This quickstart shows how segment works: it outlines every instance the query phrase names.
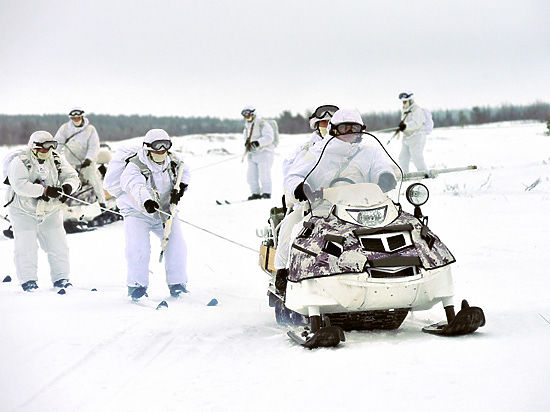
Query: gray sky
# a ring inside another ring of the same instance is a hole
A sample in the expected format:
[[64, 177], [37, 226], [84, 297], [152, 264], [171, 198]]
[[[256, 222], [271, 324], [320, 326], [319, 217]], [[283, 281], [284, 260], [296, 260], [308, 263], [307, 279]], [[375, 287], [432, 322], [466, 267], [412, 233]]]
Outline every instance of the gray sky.
[[320, 104], [334, 103], [344, 107], [356, 107], [363, 112], [398, 110], [397, 93], [403, 89], [413, 90], [419, 103], [432, 109], [469, 107], [476, 105], [520, 104], [550, 100], [550, 2], [546, 0], [476, 0], [343, 1], [231, 0], [128, 1], [104, 0], [51, 1], [0, 0], [0, 113], [65, 113], [75, 104], [92, 113], [238, 117], [242, 106], [254, 104], [260, 113], [273, 117], [285, 109], [302, 113]]

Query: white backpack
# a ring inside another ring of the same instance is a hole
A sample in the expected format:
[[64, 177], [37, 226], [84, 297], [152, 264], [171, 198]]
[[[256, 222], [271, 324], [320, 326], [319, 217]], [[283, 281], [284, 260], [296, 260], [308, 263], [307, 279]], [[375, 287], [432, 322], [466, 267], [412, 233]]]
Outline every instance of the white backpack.
[[434, 126], [434, 124], [431, 112], [427, 109], [423, 108], [425, 118], [424, 123], [424, 128], [426, 132], [426, 134], [430, 134], [433, 130]]
[[2, 182], [7, 185], [9, 185], [8, 176], [8, 171], [11, 161], [16, 157], [20, 155], [25, 152], [25, 149], [17, 149], [10, 152], [4, 157], [2, 165]]
[[274, 136], [273, 142], [273, 146], [277, 147], [279, 143], [279, 130], [278, 125], [276, 121], [272, 119], [262, 119], [266, 122], [272, 127]]

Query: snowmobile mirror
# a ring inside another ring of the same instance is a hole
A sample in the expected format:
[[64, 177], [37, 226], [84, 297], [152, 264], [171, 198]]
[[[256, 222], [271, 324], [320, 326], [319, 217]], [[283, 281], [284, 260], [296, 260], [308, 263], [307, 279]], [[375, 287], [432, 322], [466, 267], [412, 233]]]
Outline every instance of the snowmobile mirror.
[[416, 183], [409, 186], [406, 191], [406, 198], [412, 205], [416, 206], [420, 206], [426, 203], [429, 197], [429, 192], [428, 188], [424, 185], [420, 183]]

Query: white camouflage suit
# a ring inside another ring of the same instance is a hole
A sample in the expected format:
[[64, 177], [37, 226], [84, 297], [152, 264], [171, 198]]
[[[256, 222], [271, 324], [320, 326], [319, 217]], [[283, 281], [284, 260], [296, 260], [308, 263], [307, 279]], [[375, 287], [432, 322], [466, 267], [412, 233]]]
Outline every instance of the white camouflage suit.
[[426, 116], [424, 110], [415, 103], [406, 109], [402, 109], [402, 118], [407, 128], [402, 132], [402, 147], [399, 156], [399, 163], [404, 173], [409, 172], [409, 164], [411, 160], [419, 172], [427, 169], [423, 154], [426, 141], [427, 131], [425, 127]]
[[[148, 286], [150, 253], [150, 231], [162, 240], [164, 232], [163, 222], [165, 219], [159, 213], [149, 214], [142, 205], [149, 199], [158, 202], [162, 210], [168, 213], [170, 209], [170, 192], [174, 186], [174, 182], [169, 171], [170, 165], [170, 156], [174, 161], [179, 161], [172, 153], [163, 164], [157, 164], [150, 159], [145, 150], [141, 147], [137, 154], [138, 158], [151, 172], [150, 178], [146, 178], [141, 172], [138, 166], [131, 162], [127, 164], [120, 178], [120, 186], [124, 193], [117, 198], [117, 205], [124, 216], [127, 268], [127, 286]], [[170, 237], [164, 254], [165, 260], [166, 280], [168, 285], [187, 283], [187, 250], [180, 222], [174, 218], [172, 225]], [[188, 167], [184, 166], [182, 182], [189, 185], [190, 175]]]
[[[97, 169], [96, 162], [100, 147], [98, 134], [94, 126], [90, 124], [88, 118], [83, 118], [83, 122], [81, 127], [76, 127], [71, 119], [62, 125], [56, 133], [55, 138], [61, 146], [60, 152], [63, 153], [68, 162], [78, 171], [83, 181], [88, 182], [93, 188], [99, 203], [105, 204], [105, 195], [100, 175]], [[90, 159], [91, 163], [88, 167], [80, 168], [85, 159]]]
[[[36, 132], [31, 135], [28, 149], [10, 162], [8, 170], [8, 179], [15, 195], [9, 206], [9, 215], [14, 235], [14, 260], [18, 279], [21, 285], [30, 280], [37, 281], [37, 257], [38, 249], [37, 240], [47, 255], [50, 267], [50, 274], [52, 282], [62, 279], [68, 279], [70, 274], [69, 253], [63, 222], [62, 203], [58, 199], [42, 200], [37, 198], [43, 195], [45, 187], [50, 186], [60, 187], [66, 184], [70, 185], [73, 191], [78, 189], [80, 183], [77, 173], [61, 155], [56, 157], [60, 163], [56, 168], [53, 153], [41, 164], [31, 152], [32, 143], [54, 140], [49, 132]], [[29, 170], [25, 164], [31, 165]]]
[[[272, 186], [271, 172], [274, 155], [274, 147], [273, 143], [274, 137], [274, 131], [270, 124], [259, 117], [255, 116], [252, 122], [245, 121], [245, 126], [243, 132], [245, 144], [250, 135], [250, 142], [258, 141], [259, 147], [251, 149], [247, 154], [248, 160], [247, 180], [252, 194], [271, 194]], [[249, 133], [252, 129], [252, 134]]]
[[292, 207], [293, 211], [285, 216], [280, 225], [278, 237], [277, 251], [281, 246], [281, 253], [276, 253], [274, 263], [275, 269], [282, 269], [286, 267], [287, 258], [283, 250], [289, 250], [289, 241], [292, 229], [303, 218], [304, 206], [294, 198], [294, 191], [295, 187], [291, 190], [287, 181], [289, 176], [289, 172], [295, 163], [302, 161], [310, 148], [316, 143], [322, 140], [322, 136], [316, 131], [311, 134], [310, 139], [299, 147], [294, 153], [283, 161], [283, 176], [285, 199], [286, 206], [290, 209]]
[[[380, 176], [385, 173], [394, 174], [392, 165], [387, 156], [380, 147], [343, 142], [337, 138], [331, 138], [327, 137], [313, 145], [304, 156], [296, 161], [288, 171], [288, 176], [285, 180], [287, 190], [293, 192], [299, 184], [303, 182], [306, 177], [314, 167], [325, 148], [322, 159], [307, 179], [307, 183], [313, 191], [329, 187], [333, 179], [340, 177], [346, 177], [357, 183], [378, 183]], [[279, 236], [279, 242], [277, 247], [274, 265], [276, 269], [282, 269], [287, 267], [291, 245], [294, 239], [294, 227], [302, 220], [304, 212], [303, 208], [298, 208], [286, 217], [293, 225], [285, 230], [287, 237]]]

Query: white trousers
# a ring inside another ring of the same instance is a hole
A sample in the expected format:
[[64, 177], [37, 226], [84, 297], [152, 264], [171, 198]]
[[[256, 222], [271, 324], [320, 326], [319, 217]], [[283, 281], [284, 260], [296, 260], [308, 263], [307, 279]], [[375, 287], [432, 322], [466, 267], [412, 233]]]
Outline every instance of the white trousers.
[[248, 165], [247, 180], [252, 194], [257, 194], [266, 193], [271, 194], [272, 190], [271, 170], [273, 162], [274, 154], [272, 151], [263, 150], [255, 153], [248, 153]]
[[14, 207], [9, 207], [9, 213], [14, 235], [14, 258], [18, 280], [21, 284], [31, 280], [38, 281], [37, 272], [38, 242], [47, 255], [50, 267], [50, 274], [52, 282], [62, 279], [68, 279], [70, 271], [69, 256], [69, 251], [66, 239], [66, 233], [63, 226], [63, 212], [59, 210], [45, 217], [39, 217], [31, 216]]
[[106, 202], [105, 195], [101, 178], [99, 172], [97, 168], [96, 162], [92, 162], [90, 166], [80, 169], [79, 172], [81, 179], [82, 180], [89, 183], [92, 187], [98, 199], [98, 202], [103, 204]]
[[[162, 240], [164, 233], [164, 229], [161, 221], [144, 215], [126, 216], [124, 219], [126, 243], [127, 275], [127, 286], [134, 286], [138, 285], [147, 287], [149, 282], [149, 265], [151, 248], [150, 245], [150, 231]], [[187, 283], [187, 273], [186, 269], [187, 257], [187, 250], [180, 223], [178, 220], [174, 220], [172, 224], [171, 232], [164, 255], [166, 278], [167, 285], [183, 283]]]
[[408, 173], [410, 160], [412, 159], [414, 165], [418, 171], [423, 171], [428, 169], [424, 160], [423, 153], [426, 141], [426, 135], [420, 133], [419, 135], [413, 136], [407, 139], [402, 139], [402, 147], [399, 156], [399, 164], [404, 173]]
[[277, 247], [275, 256], [274, 265], [275, 269], [280, 269], [287, 268], [289, 259], [290, 250], [294, 237], [292, 236], [293, 228], [303, 220], [303, 206], [299, 203], [295, 203], [295, 209], [282, 220], [279, 231]]

